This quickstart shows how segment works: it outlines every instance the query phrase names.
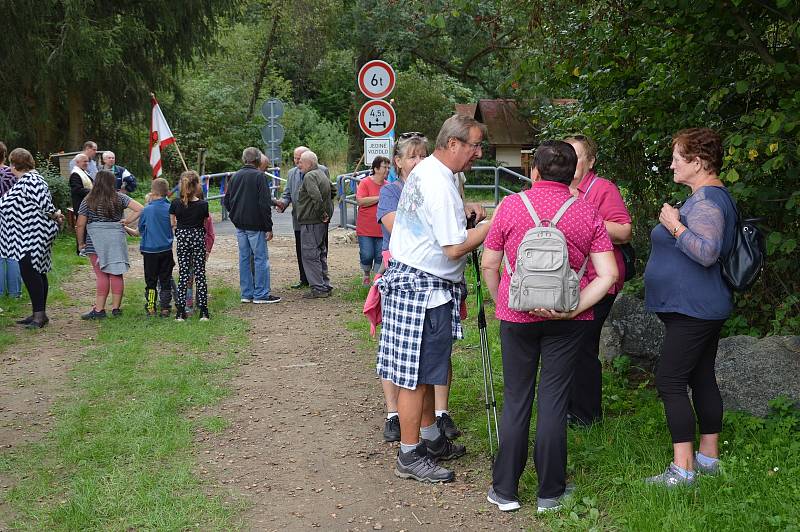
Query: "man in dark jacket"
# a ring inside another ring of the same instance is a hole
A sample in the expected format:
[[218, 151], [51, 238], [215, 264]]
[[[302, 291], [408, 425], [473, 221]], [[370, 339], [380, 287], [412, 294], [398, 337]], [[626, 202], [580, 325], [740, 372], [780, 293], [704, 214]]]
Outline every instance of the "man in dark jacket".
[[327, 238], [328, 225], [333, 212], [333, 205], [331, 199], [331, 184], [329, 179], [319, 167], [317, 156], [309, 150], [301, 154], [298, 167], [304, 176], [298, 191], [298, 196], [294, 208], [300, 228], [302, 259], [304, 268], [311, 290], [303, 298], [320, 298], [329, 297], [332, 289], [328, 275], [327, 258]]
[[[267, 242], [272, 239], [272, 221], [271, 214], [272, 200], [269, 181], [264, 172], [258, 169], [262, 156], [261, 151], [253, 146], [243, 150], [242, 161], [245, 165], [231, 177], [224, 198], [224, 203], [232, 222], [237, 229], [241, 299], [243, 303], [269, 304], [278, 302], [282, 299], [270, 293], [270, 274]], [[252, 269], [250, 259], [251, 253], [254, 259]]]

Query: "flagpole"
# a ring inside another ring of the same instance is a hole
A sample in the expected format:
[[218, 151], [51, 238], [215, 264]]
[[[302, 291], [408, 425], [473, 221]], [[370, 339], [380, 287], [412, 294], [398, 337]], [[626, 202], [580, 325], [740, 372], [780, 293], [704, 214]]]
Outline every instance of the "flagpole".
[[[177, 142], [177, 138], [175, 138], [174, 145], [176, 149], [185, 171], [188, 171], [188, 167], [182, 154], [180, 150]], [[156, 99], [154, 92], [150, 93], [152, 99]]]

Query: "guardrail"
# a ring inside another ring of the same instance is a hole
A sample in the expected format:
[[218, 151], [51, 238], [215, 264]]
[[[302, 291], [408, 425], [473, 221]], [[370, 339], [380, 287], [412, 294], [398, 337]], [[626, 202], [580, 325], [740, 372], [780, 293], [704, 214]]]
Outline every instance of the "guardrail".
[[[225, 194], [226, 182], [236, 171], [225, 172], [201, 175], [201, 183], [205, 179], [208, 184], [213, 179], [220, 178], [220, 194], [212, 196], [207, 196], [206, 201], [220, 201], [222, 221], [228, 220], [228, 214], [223, 201]], [[273, 179], [270, 188], [273, 199], [277, 199], [277, 192], [281, 183], [285, 183], [286, 179], [280, 177], [280, 167], [272, 167], [267, 169], [266, 173], [267, 177]]]
[[[348, 206], [353, 206], [353, 221], [357, 217], [358, 205], [355, 197], [358, 183], [372, 171], [365, 170], [359, 172], [344, 174], [337, 176], [337, 188], [339, 208], [339, 227], [355, 229], [355, 225], [349, 222]], [[464, 189], [485, 190], [494, 190], [494, 204], [482, 204], [486, 208], [492, 208], [498, 205], [501, 198], [517, 192], [501, 185], [500, 178], [504, 175], [531, 184], [531, 179], [523, 175], [503, 167], [477, 166], [471, 168], [469, 173], [478, 172], [494, 172], [494, 184], [469, 184], [469, 178]]]

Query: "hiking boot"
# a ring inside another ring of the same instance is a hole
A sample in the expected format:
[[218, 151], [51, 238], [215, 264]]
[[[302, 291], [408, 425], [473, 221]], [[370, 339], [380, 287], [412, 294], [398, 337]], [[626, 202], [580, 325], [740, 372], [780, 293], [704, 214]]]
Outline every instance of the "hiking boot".
[[301, 282], [303, 281], [299, 282], [290, 286], [291, 289], [301, 289], [309, 286], [310, 285], [306, 282]]
[[437, 439], [432, 441], [426, 440], [422, 440], [426, 447], [428, 456], [433, 459], [439, 461], [444, 461], [458, 458], [466, 454], [466, 450], [465, 445], [455, 444], [443, 434], [441, 434]]
[[575, 488], [573, 484], [567, 484], [564, 493], [558, 497], [552, 498], [545, 498], [537, 497], [537, 513], [544, 513], [561, 509], [565, 500], [571, 496]]
[[106, 310], [97, 311], [94, 307], [90, 312], [81, 315], [81, 319], [86, 320], [103, 319], [107, 317]]
[[520, 507], [519, 501], [511, 499], [506, 499], [498, 495], [494, 490], [493, 485], [489, 489], [487, 496], [487, 501], [491, 503], [496, 505], [500, 510], [505, 512], [518, 510]]
[[454, 472], [444, 468], [435, 463], [427, 454], [426, 446], [422, 442], [408, 453], [398, 452], [395, 470], [395, 475], [400, 478], [407, 479], [411, 478], [421, 482], [440, 483], [453, 481], [455, 477]]
[[383, 437], [386, 442], [393, 442], [400, 441], [400, 427], [399, 416], [393, 416], [387, 419], [384, 426]]
[[693, 464], [694, 470], [696, 474], [701, 474], [711, 476], [717, 476], [720, 472], [720, 463], [718, 459], [710, 466], [703, 465], [697, 458], [698, 452], [695, 452], [695, 456]]
[[448, 438], [452, 440], [455, 439], [461, 435], [461, 432], [456, 425], [448, 413], [444, 412], [441, 416], [437, 416], [436, 423], [442, 433]]
[[112, 317], [121, 317], [122, 315], [122, 309], [118, 308], [114, 309], [112, 309], [111, 313]]
[[254, 305], [255, 304], [272, 304], [280, 302], [282, 299], [279, 297], [271, 294], [265, 299], [257, 299], [253, 300]]
[[30, 323], [25, 326], [28, 329], [40, 329], [44, 327], [49, 321], [44, 311], [39, 312], [34, 312], [33, 317]]
[[652, 485], [659, 485], [668, 488], [680, 487], [685, 486], [691, 486], [694, 482], [694, 478], [687, 478], [682, 475], [674, 463], [671, 463], [662, 474], [646, 478], [645, 483]]
[[209, 321], [210, 319], [209, 312], [207, 308], [205, 307], [200, 307], [200, 320], [198, 321]]
[[[16, 324], [21, 325], [28, 325], [34, 321], [34, 316], [33, 314], [27, 317], [16, 321]], [[45, 324], [49, 323], [49, 318], [45, 315], [43, 323]]]
[[313, 289], [305, 294], [303, 294], [302, 298], [306, 299], [323, 298], [327, 298], [331, 295], [330, 291], [318, 291]]

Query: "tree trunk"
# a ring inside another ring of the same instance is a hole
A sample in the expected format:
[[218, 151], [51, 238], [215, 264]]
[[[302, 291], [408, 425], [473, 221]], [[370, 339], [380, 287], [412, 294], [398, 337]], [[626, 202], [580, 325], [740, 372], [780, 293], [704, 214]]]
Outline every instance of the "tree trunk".
[[72, 86], [67, 90], [68, 117], [69, 121], [68, 130], [67, 148], [79, 150], [85, 140], [85, 103], [80, 88], [76, 86]]
[[261, 59], [258, 72], [254, 81], [254, 87], [247, 114], [245, 120], [250, 121], [253, 117], [256, 105], [265, 76], [272, 50], [274, 46], [278, 23], [280, 18], [280, 3], [273, 6], [273, 17], [270, 32], [266, 41], [265, 49]]

